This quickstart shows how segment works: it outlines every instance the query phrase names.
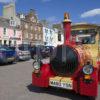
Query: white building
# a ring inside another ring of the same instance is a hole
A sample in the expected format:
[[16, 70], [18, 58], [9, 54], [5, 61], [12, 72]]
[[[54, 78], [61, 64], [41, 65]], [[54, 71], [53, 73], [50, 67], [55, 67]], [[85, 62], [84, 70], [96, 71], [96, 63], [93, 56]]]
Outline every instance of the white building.
[[60, 45], [64, 43], [64, 38], [63, 33], [56, 29], [46, 28], [48, 27], [43, 27], [43, 41], [46, 46], [53, 46], [57, 47], [55, 46]]
[[54, 29], [54, 33], [55, 33], [57, 38], [56, 42], [55, 42], [55, 38], [53, 38], [54, 40], [52, 41], [56, 43], [55, 44], [55, 46], [60, 45], [62, 45], [64, 42], [64, 33], [61, 31], [57, 29]]

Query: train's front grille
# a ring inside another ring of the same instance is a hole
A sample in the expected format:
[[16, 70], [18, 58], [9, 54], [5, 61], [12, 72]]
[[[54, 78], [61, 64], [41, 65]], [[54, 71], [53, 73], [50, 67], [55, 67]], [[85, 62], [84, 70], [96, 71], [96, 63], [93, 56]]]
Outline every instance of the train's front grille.
[[51, 64], [52, 68], [56, 74], [64, 76], [73, 74], [77, 68], [79, 63], [78, 62], [78, 56], [74, 49], [72, 47], [66, 46], [58, 46], [55, 50], [52, 58], [51, 59]]

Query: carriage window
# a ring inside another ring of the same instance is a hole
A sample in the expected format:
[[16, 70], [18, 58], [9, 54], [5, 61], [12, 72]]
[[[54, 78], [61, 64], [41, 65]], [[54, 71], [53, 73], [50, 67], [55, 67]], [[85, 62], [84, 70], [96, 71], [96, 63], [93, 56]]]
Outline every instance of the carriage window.
[[79, 37], [77, 38], [79, 42], [81, 42], [83, 44], [95, 44], [95, 35], [79, 35], [81, 36], [77, 36]]
[[95, 37], [89, 36], [91, 37], [86, 37], [82, 38], [82, 44], [94, 44], [95, 42]]

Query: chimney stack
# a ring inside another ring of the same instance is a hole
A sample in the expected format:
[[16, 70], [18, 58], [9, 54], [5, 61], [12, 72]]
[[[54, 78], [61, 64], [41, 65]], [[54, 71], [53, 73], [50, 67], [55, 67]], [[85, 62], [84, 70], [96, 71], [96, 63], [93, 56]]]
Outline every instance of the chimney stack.
[[69, 17], [69, 14], [67, 13], [65, 13], [64, 16], [63, 26], [64, 30], [64, 45], [66, 45], [70, 43], [71, 31], [71, 21]]

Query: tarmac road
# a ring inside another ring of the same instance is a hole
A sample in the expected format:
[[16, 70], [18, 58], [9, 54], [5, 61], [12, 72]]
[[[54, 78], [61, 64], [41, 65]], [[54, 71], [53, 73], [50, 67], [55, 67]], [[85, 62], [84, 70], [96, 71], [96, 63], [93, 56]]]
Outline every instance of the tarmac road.
[[[72, 91], [68, 91], [59, 89], [51, 88], [47, 89], [37, 88], [39, 87], [34, 87], [31, 85], [31, 81], [32, 65], [32, 60], [24, 62], [19, 62], [16, 64], [6, 65], [0, 66], [0, 100], [88, 100], [88, 98], [84, 96], [81, 96]], [[96, 100], [100, 100], [100, 85], [99, 88], [99, 94]]]

